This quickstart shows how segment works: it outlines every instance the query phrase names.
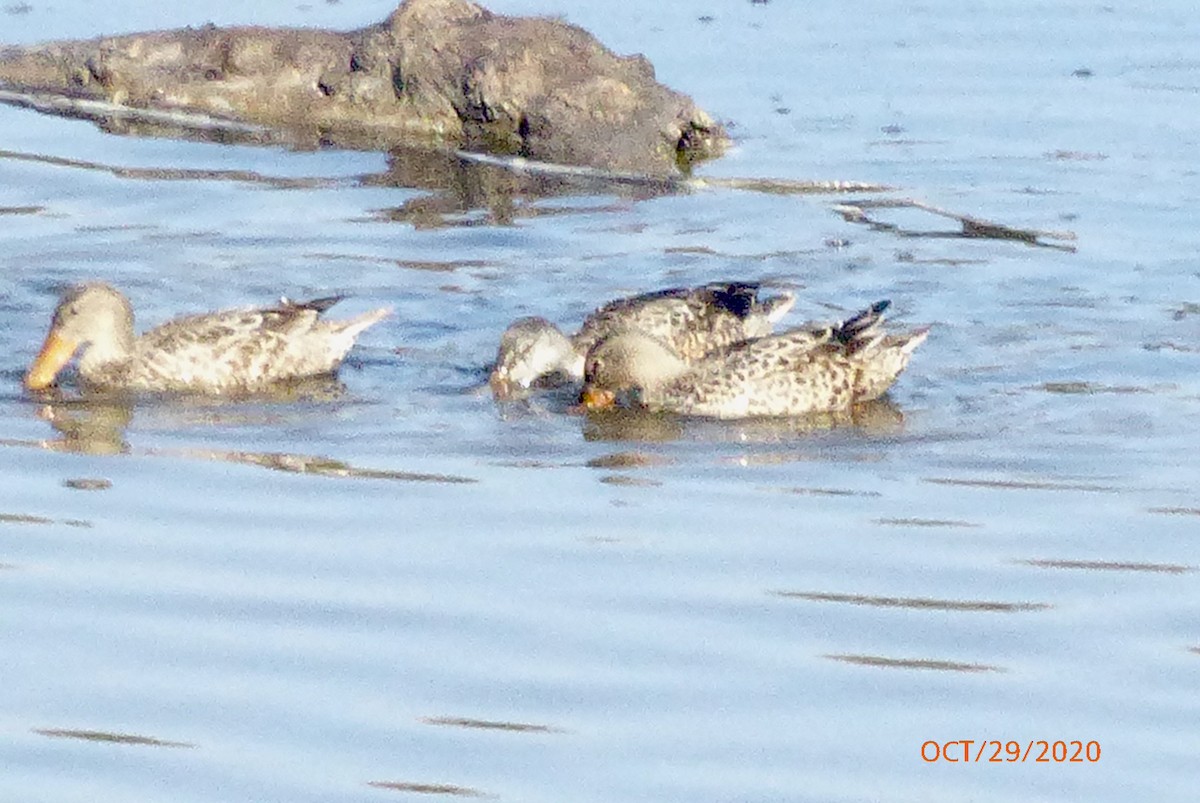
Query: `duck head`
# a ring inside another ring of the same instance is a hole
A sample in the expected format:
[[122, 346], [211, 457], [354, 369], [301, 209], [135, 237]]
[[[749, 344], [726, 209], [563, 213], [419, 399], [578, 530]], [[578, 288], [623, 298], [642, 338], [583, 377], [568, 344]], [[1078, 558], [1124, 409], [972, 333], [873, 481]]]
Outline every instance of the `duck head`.
[[51, 325], [41, 348], [25, 376], [24, 385], [31, 390], [41, 390], [51, 385], [64, 367], [81, 348], [87, 349], [83, 358], [100, 364], [129, 358], [133, 342], [133, 315], [128, 300], [111, 286], [99, 283], [74, 286], [63, 295], [54, 313]]
[[662, 340], [638, 331], [627, 331], [612, 335], [596, 343], [585, 358], [584, 373], [584, 389], [580, 400], [587, 409], [604, 409], [622, 402], [640, 403], [645, 397], [689, 370], [689, 366]]
[[494, 367], [489, 377], [489, 383], [498, 398], [505, 399], [517, 396], [537, 384], [549, 381], [578, 379], [582, 374], [583, 359], [575, 350], [570, 340], [548, 320], [538, 317], [520, 318], [509, 326], [502, 335]]

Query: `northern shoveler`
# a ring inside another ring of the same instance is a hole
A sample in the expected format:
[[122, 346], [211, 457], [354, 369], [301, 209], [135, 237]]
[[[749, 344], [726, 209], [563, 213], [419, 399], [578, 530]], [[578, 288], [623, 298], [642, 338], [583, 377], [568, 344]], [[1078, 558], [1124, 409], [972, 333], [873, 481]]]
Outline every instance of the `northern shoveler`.
[[759, 298], [759, 285], [752, 283], [717, 283], [691, 288], [674, 288], [612, 301], [589, 314], [577, 334], [569, 337], [543, 317], [519, 318], [503, 333], [490, 383], [498, 396], [505, 397], [537, 385], [583, 379], [584, 356], [598, 342], [620, 331], [634, 330], [664, 341], [683, 361], [692, 362], [737, 342], [769, 334], [774, 324], [791, 309], [796, 299], [788, 292], [763, 300]]
[[909, 362], [911, 354], [927, 337], [928, 327], [895, 336], [882, 332], [883, 314], [890, 302], [881, 301], [843, 322], [828, 327], [807, 327], [744, 341], [693, 363], [684, 359], [665, 340], [643, 332], [628, 331], [614, 334], [596, 344], [586, 356], [583, 402], [591, 410], [619, 403], [659, 411], [727, 419], [757, 416], [793, 416], [847, 409], [857, 403], [872, 400], [886, 392]]
[[181, 391], [211, 393], [245, 392], [268, 388], [278, 382], [335, 372], [361, 332], [391, 314], [389, 309], [378, 309], [345, 321], [326, 321], [319, 317], [342, 297], [332, 297], [297, 303], [283, 298], [277, 306], [255, 309], [239, 309], [179, 317], [136, 336], [131, 305], [121, 293], [105, 283], [91, 283], [73, 287], [62, 296], [43, 345], [25, 377], [25, 386], [33, 391], [49, 387], [78, 350], [79, 373], [87, 386], [138, 391]]

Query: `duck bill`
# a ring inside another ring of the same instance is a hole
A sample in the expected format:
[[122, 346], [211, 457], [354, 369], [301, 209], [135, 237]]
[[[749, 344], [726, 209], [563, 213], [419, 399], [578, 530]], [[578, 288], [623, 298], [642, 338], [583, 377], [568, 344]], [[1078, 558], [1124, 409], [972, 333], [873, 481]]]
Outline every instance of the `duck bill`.
[[47, 336], [39, 352], [28, 371], [23, 382], [28, 390], [42, 390], [52, 385], [58, 374], [71, 358], [78, 347], [78, 343], [64, 337], [52, 330]]
[[581, 396], [581, 404], [588, 410], [599, 410], [613, 408], [616, 404], [616, 396], [613, 391], [589, 386], [584, 389]]
[[518, 394], [518, 386], [509, 379], [507, 370], [498, 368], [491, 372], [489, 379], [489, 385], [496, 399], [504, 401], [514, 399]]

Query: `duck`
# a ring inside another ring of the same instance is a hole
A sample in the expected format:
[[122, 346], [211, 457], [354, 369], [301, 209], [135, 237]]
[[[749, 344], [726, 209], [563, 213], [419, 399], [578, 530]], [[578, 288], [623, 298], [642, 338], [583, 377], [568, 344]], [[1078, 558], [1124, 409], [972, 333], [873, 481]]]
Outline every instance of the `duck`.
[[555, 386], [583, 380], [585, 356], [596, 343], [620, 331], [635, 330], [664, 341], [683, 361], [692, 362], [734, 343], [768, 334], [795, 304], [795, 295], [785, 292], [766, 299], [759, 298], [760, 284], [749, 282], [715, 282], [700, 286], [671, 288], [614, 300], [589, 313], [577, 334], [568, 336], [544, 317], [524, 317], [513, 322], [502, 335], [489, 383], [498, 398], [512, 397], [538, 386]]
[[78, 372], [85, 386], [105, 390], [222, 394], [260, 391], [291, 380], [334, 373], [361, 333], [392, 313], [389, 308], [380, 308], [343, 321], [327, 321], [320, 316], [344, 297], [334, 296], [299, 302], [282, 298], [276, 306], [233, 309], [176, 318], [136, 336], [133, 311], [128, 299], [114, 287], [100, 281], [72, 286], [62, 296], [43, 344], [24, 378], [24, 386], [32, 392], [48, 388], [78, 352]]
[[881, 325], [890, 302], [885, 299], [832, 326], [809, 326], [743, 341], [696, 361], [685, 360], [666, 340], [645, 332], [625, 331], [612, 334], [595, 344], [586, 356], [582, 404], [588, 411], [609, 408], [617, 405], [682, 415], [724, 419], [776, 416], [795, 416], [842, 411], [884, 395], [907, 366], [914, 350], [927, 339], [928, 326], [900, 334], [886, 334]]

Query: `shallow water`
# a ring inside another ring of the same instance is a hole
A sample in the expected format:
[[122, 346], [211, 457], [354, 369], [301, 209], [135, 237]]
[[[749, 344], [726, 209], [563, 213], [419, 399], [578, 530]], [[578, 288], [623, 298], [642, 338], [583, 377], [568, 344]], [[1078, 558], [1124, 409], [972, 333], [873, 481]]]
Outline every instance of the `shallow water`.
[[[1076, 232], [1075, 252], [995, 240], [904, 236], [846, 222], [831, 209], [841, 198], [713, 189], [666, 196], [603, 187], [539, 197], [520, 181], [442, 161], [338, 151], [307, 152], [116, 136], [82, 123], [0, 105], [0, 704], [3, 796], [28, 801], [324, 801], [479, 796], [518, 801], [1191, 799], [1196, 786], [1200, 496], [1200, 270], [1195, 266], [1200, 25], [1187, 2], [1140, 10], [1081, 3], [964, 5], [937, 0], [899, 13], [891, 4], [663, 3], [618, 19], [607, 3], [493, 2], [499, 12], [563, 14], [621, 52], [646, 52], [664, 80], [735, 123], [736, 150], [699, 171], [704, 178], [845, 179], [897, 184], [900, 195], [1012, 225]], [[935, 327], [890, 398], [848, 425], [722, 424], [562, 414], [553, 400], [498, 407], [479, 388], [500, 331], [516, 316], [537, 313], [571, 326], [600, 301], [631, 292], [722, 278], [761, 279], [800, 295], [790, 321], [834, 317], [886, 296], [899, 323]], [[124, 288], [145, 325], [188, 311], [338, 291], [352, 294], [335, 315], [391, 303], [397, 315], [366, 333], [340, 379], [281, 400], [141, 400], [136, 405], [33, 398], [19, 387], [61, 285], [100, 276]], [[387, 3], [117, 6], [102, 20], [81, 3], [31, 4], [0, 16], [7, 43], [217, 21], [357, 26], [383, 17]], [[922, 761], [925, 741], [1096, 741], [1099, 762], [1015, 763]], [[955, 222], [905, 211], [878, 214], [908, 230], [957, 231]]]

